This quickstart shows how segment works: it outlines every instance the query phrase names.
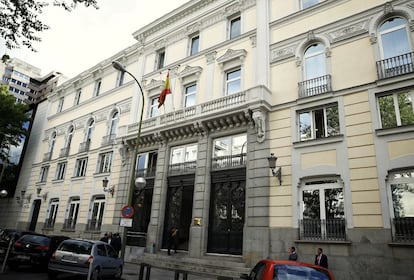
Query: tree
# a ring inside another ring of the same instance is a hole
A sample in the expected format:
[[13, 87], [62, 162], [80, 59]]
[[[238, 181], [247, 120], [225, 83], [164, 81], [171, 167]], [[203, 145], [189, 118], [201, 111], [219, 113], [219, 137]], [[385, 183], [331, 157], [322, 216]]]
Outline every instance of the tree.
[[18, 146], [21, 142], [27, 131], [24, 127], [25, 122], [29, 121], [29, 117], [26, 113], [28, 110], [28, 105], [20, 103], [16, 103], [15, 99], [12, 95], [8, 94], [8, 86], [0, 86], [0, 154], [0, 161], [3, 162], [7, 161], [9, 150], [11, 146]]
[[42, 40], [37, 34], [38, 33], [46, 30], [50, 27], [36, 17], [43, 12], [44, 8], [50, 5], [61, 7], [69, 12], [76, 8], [78, 3], [82, 4], [87, 7], [92, 6], [98, 10], [97, 0], [53, 0], [45, 1], [27, 0], [23, 1], [17, 0], [0, 0], [0, 35], [4, 40], [7, 48], [10, 49], [18, 48], [22, 45], [35, 52], [35, 50], [31, 43]]

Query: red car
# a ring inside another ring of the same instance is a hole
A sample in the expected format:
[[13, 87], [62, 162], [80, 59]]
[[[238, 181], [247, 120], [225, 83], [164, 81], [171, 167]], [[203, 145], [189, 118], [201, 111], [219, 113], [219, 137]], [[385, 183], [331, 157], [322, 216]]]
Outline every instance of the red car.
[[334, 280], [333, 274], [327, 269], [323, 267], [307, 263], [299, 262], [295, 261], [275, 260], [266, 259], [259, 261], [251, 271], [249, 275], [243, 273], [240, 278], [250, 280], [286, 280], [290, 279], [301, 280], [309, 279], [316, 280]]

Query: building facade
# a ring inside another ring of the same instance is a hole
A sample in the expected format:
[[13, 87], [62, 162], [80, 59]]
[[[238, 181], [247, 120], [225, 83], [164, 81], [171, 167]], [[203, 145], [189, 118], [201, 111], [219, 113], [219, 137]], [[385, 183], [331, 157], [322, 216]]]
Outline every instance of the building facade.
[[[202, 259], [206, 256], [232, 256], [251, 266], [259, 259], [268, 257], [286, 259], [288, 247], [295, 245], [301, 261], [313, 262], [317, 247], [322, 247], [329, 258], [329, 267], [338, 279], [358, 279], [374, 275], [379, 279], [409, 279], [413, 278], [414, 221], [414, 101], [413, 35], [414, 5], [412, 1], [344, 0], [307, 1], [256, 0], [193, 0], [135, 32], [136, 44], [99, 63], [58, 87], [42, 104], [42, 113], [35, 120], [37, 136], [33, 138], [18, 186], [24, 193], [16, 200], [1, 203], [3, 213], [10, 212], [1, 222], [48, 233], [64, 233], [75, 237], [97, 238], [105, 233], [128, 230], [126, 256], [130, 260], [143, 249], [162, 255], [167, 247], [168, 230], [175, 225], [179, 230], [179, 248], [190, 257]], [[127, 222], [121, 215], [131, 192], [134, 211], [132, 227], [123, 227]], [[128, 73], [115, 70], [111, 61], [118, 61], [142, 83], [144, 99], [136, 82]], [[168, 76], [172, 93], [167, 95], [163, 106], [158, 107], [158, 98]], [[146, 178], [145, 188], [132, 186], [137, 177]], [[133, 165], [138, 136], [139, 140], [137, 165]], [[268, 165], [276, 156], [277, 160], [272, 170]]]

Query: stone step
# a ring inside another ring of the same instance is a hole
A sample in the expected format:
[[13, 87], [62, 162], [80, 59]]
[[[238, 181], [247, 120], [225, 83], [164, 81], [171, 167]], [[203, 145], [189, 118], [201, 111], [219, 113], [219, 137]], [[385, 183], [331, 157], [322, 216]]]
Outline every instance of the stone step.
[[144, 263], [154, 267], [176, 271], [185, 271], [190, 272], [193, 274], [205, 275], [217, 277], [238, 279], [242, 273], [247, 273], [251, 270], [242, 261], [242, 257], [212, 256], [205, 256], [202, 258], [191, 258], [181, 253], [171, 255], [171, 256], [160, 254], [150, 254], [146, 253], [134, 259], [134, 263]]

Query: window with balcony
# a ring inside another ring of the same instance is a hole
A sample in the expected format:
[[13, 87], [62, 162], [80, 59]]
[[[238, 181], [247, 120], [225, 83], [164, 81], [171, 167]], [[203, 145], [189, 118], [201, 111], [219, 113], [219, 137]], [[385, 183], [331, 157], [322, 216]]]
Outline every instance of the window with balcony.
[[48, 208], [44, 228], [51, 229], [53, 230], [56, 219], [58, 210], [59, 202], [59, 201], [55, 199], [50, 201], [50, 204]]
[[93, 198], [91, 210], [89, 216], [90, 214], [88, 221], [86, 229], [89, 231], [97, 231], [101, 229], [102, 222], [104, 213], [105, 203], [105, 197], [98, 196]]
[[154, 177], [155, 175], [158, 155], [157, 152], [149, 152], [147, 153], [143, 153], [138, 155], [137, 158], [137, 164], [136, 168], [137, 172], [137, 176], [135, 177]]
[[241, 91], [241, 69], [239, 68], [237, 69], [230, 70], [225, 73], [226, 81], [225, 80], [226, 86], [226, 94], [229, 95], [236, 93]]
[[45, 183], [47, 180], [47, 178], [49, 170], [49, 166], [42, 166], [40, 170], [38, 181], [39, 182], [41, 183]]
[[78, 217], [80, 204], [80, 198], [78, 197], [74, 197], [76, 198], [71, 198], [68, 206], [66, 219], [65, 219], [63, 228], [66, 229], [75, 229]]
[[229, 19], [229, 39], [232, 39], [241, 35], [241, 19], [240, 15], [237, 15], [230, 18]]
[[62, 148], [60, 153], [60, 157], [65, 157], [69, 155], [69, 153], [73, 137], [74, 129], [74, 128], [75, 127], [71, 126], [69, 128], [66, 136], [64, 148]]
[[58, 163], [56, 171], [55, 180], [62, 180], [64, 179], [66, 170], [67, 162], [60, 162], [62, 163]]
[[414, 170], [407, 170], [393, 173], [388, 176], [389, 180], [389, 185], [391, 192], [391, 199], [390, 203], [392, 206], [393, 210], [391, 214], [392, 220], [392, 234], [394, 242], [414, 242]]
[[80, 102], [82, 92], [81, 89], [78, 89], [76, 92], [74, 101], [74, 105], [78, 105]]
[[102, 81], [103, 80], [99, 79], [95, 81], [94, 91], [93, 96], [99, 96], [101, 88]]
[[190, 56], [193, 55], [197, 54], [199, 51], [199, 44], [200, 38], [199, 34], [196, 34], [190, 37], [190, 49], [189, 47], [190, 52]]
[[196, 98], [197, 86], [196, 84], [192, 84], [192, 85], [185, 86], [184, 106], [185, 108], [190, 107], [196, 105]]
[[215, 139], [213, 142], [213, 159], [212, 168], [215, 169], [232, 167], [236, 167], [245, 166], [246, 158], [246, 151], [247, 137], [244, 133], [240, 135], [233, 135], [221, 138]]
[[411, 44], [410, 31], [407, 19], [400, 17], [394, 17], [389, 19], [388, 19], [379, 26], [378, 30], [382, 60], [377, 62], [377, 70], [379, 79], [387, 78], [408, 73], [414, 72], [413, 62], [414, 56]]
[[337, 103], [335, 103], [319, 107], [305, 110], [298, 112], [299, 124], [299, 131], [300, 141], [305, 141], [315, 139], [325, 138], [341, 134], [340, 133], [340, 127], [339, 118], [338, 107]]
[[302, 184], [300, 199], [301, 197], [301, 204], [300, 235], [300, 239], [304, 240], [308, 239], [313, 240], [346, 240], [345, 205], [343, 188], [337, 180], [319, 180], [317, 181], [307, 182]]
[[321, 43], [314, 43], [306, 48], [303, 57], [303, 81], [299, 83], [299, 97], [304, 97], [316, 95], [332, 91], [331, 90], [331, 80], [330, 75], [327, 74], [326, 65], [326, 61], [325, 46]]
[[56, 141], [57, 134], [55, 133], [57, 132], [53, 132], [49, 140], [48, 151], [45, 155], [44, 153], [44, 161], [48, 161], [51, 160], [53, 153]]
[[153, 97], [155, 98], [151, 98], [150, 103], [149, 113], [149, 117], [155, 117], [159, 115], [158, 102], [158, 97]]
[[183, 173], [188, 172], [195, 172], [197, 156], [197, 144], [191, 144], [187, 145], [174, 147], [171, 149], [170, 156], [169, 174]]
[[87, 156], [86, 158], [77, 159], [75, 167], [74, 176], [75, 177], [84, 177], [86, 174], [88, 160]]
[[85, 133], [85, 141], [81, 143], [79, 148], [79, 152], [85, 152], [89, 150], [94, 129], [94, 123], [95, 123], [94, 119], [90, 119], [87, 124], [86, 130]]
[[161, 69], [164, 67], [165, 63], [165, 50], [164, 48], [159, 50], [156, 53], [156, 60], [155, 64], [156, 66], [156, 70]]
[[110, 152], [104, 153], [99, 155], [98, 160], [98, 168], [97, 172], [100, 173], [109, 173], [111, 170], [111, 166], [113, 153], [112, 151]]
[[377, 98], [381, 125], [381, 128], [392, 128], [400, 126], [409, 125], [414, 124], [414, 90], [410, 91], [406, 91], [402, 92], [383, 95], [379, 95]]

